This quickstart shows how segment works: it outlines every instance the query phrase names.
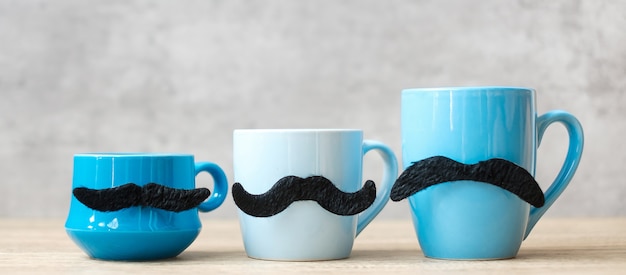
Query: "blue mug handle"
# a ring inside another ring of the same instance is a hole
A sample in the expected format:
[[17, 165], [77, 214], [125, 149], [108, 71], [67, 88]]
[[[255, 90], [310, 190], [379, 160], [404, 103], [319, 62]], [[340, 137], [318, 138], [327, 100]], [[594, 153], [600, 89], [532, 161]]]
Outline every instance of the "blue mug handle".
[[228, 183], [227, 178], [224, 172], [217, 164], [209, 162], [196, 162], [195, 165], [195, 170], [196, 176], [201, 172], [206, 172], [210, 174], [213, 178], [214, 183], [214, 187], [212, 192], [209, 198], [198, 206], [198, 209], [203, 212], [208, 212], [213, 210], [220, 206], [224, 201], [226, 197], [228, 190]]
[[384, 144], [380, 142], [369, 140], [363, 140], [363, 155], [372, 150], [377, 150], [380, 154], [384, 162], [383, 179], [381, 183], [377, 187], [376, 199], [368, 209], [359, 214], [358, 218], [356, 234], [358, 236], [361, 232], [382, 210], [389, 200], [391, 188], [397, 176], [398, 172], [397, 160], [392, 150]]
[[583, 130], [579, 121], [572, 115], [564, 111], [558, 111], [549, 112], [537, 118], [536, 122], [537, 132], [537, 146], [539, 146], [546, 129], [553, 123], [558, 122], [564, 125], [569, 135], [569, 146], [565, 161], [558, 175], [545, 193], [545, 204], [539, 208], [532, 207], [531, 210], [524, 239], [527, 237], [537, 222], [562, 193], [570, 182], [579, 164], [582, 154], [584, 142]]

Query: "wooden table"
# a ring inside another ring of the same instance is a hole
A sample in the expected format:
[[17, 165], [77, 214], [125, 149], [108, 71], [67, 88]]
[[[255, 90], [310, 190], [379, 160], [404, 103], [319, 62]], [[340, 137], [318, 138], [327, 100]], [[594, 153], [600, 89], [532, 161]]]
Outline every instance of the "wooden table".
[[311, 262], [281, 262], [257, 260], [246, 257], [243, 247], [237, 220], [203, 220], [204, 227], [199, 237], [185, 252], [173, 259], [151, 262], [117, 262], [94, 260], [87, 257], [66, 235], [62, 220], [26, 220], [0, 219], [0, 274], [39, 273], [58, 273], [119, 274], [128, 273], [173, 274], [177, 273], [194, 274], [261, 274], [306, 273], [339, 274], [354, 273], [392, 274], [439, 273], [495, 273], [499, 274], [522, 273], [536, 274], [547, 273], [626, 274], [626, 218], [590, 219], [545, 219], [539, 222], [514, 259], [490, 261], [450, 261], [425, 258], [420, 250], [410, 221], [375, 220], [357, 239], [351, 257], [343, 260]]

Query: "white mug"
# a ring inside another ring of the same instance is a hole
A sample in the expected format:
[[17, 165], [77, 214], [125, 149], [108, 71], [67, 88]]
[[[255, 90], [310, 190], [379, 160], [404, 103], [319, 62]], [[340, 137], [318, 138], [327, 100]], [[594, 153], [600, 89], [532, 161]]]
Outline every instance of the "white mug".
[[[234, 150], [234, 174], [233, 197], [239, 209], [240, 225], [246, 253], [249, 257], [259, 259], [291, 261], [307, 261], [349, 258], [355, 238], [381, 211], [388, 201], [390, 189], [397, 176], [397, 163], [395, 155], [389, 147], [379, 142], [364, 140], [362, 130], [336, 129], [270, 129], [266, 130], [235, 130], [233, 142]], [[379, 151], [384, 161], [383, 181], [376, 185], [376, 190], [371, 190], [373, 183], [362, 184], [362, 164], [364, 154], [373, 149]], [[269, 193], [280, 181], [290, 186], [281, 190], [282, 194], [270, 200], [253, 204], [249, 202]], [[362, 209], [355, 210], [349, 197], [354, 195], [362, 204]], [[339, 188], [338, 194], [322, 195], [318, 189], [329, 190]], [[363, 204], [364, 198], [354, 194], [365, 194], [368, 190], [370, 195], [368, 204]], [[334, 210], [323, 208], [324, 202], [339, 208]], [[298, 200], [291, 202], [283, 198], [301, 196]], [[306, 187], [309, 195], [318, 196], [318, 201], [306, 196]], [[318, 187], [329, 183], [333, 184], [324, 188]]]

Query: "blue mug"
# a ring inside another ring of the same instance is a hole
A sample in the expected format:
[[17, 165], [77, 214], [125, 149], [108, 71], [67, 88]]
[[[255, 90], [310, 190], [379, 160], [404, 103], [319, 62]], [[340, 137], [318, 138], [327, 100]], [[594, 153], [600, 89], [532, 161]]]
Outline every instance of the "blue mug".
[[[446, 259], [496, 259], [511, 258], [516, 256], [523, 240], [527, 237], [535, 224], [566, 188], [578, 167], [583, 147], [583, 132], [579, 121], [572, 115], [563, 111], [552, 111], [540, 116], [536, 115], [535, 91], [527, 88], [509, 87], [458, 87], [454, 88], [407, 89], [402, 91], [401, 112], [402, 160], [404, 169], [421, 160], [436, 156], [442, 156], [464, 164], [471, 165], [493, 159], [504, 159], [527, 171], [531, 179], [535, 176], [536, 152], [546, 128], [556, 122], [563, 124], [569, 133], [569, 147], [565, 161], [557, 177], [545, 193], [545, 203], [539, 207], [535, 207], [505, 189], [483, 182], [467, 180], [450, 181], [430, 186], [408, 197], [415, 228], [423, 254], [428, 257]], [[496, 175], [503, 171], [490, 171]], [[542, 199], [541, 189], [536, 185]]]
[[[190, 245], [199, 234], [201, 227], [198, 210], [205, 212], [215, 209], [221, 205], [227, 195], [228, 187], [226, 176], [218, 165], [208, 162], [194, 162], [194, 155], [184, 154], [121, 153], [86, 153], [74, 155], [73, 194], [65, 227], [70, 238], [85, 252], [92, 258], [108, 260], [154, 260], [175, 257]], [[206, 189], [195, 189], [195, 176], [201, 172], [208, 172], [214, 179], [214, 188], [212, 193]]]
[[[394, 152], [387, 146], [377, 141], [363, 140], [363, 131], [351, 129], [242, 129], [234, 131], [233, 139], [234, 183], [232, 188], [233, 198], [239, 210], [239, 217], [244, 248], [249, 257], [257, 259], [288, 261], [309, 261], [341, 259], [349, 257], [356, 237], [380, 212], [389, 200], [389, 191], [397, 175], [397, 163]], [[383, 180], [376, 183], [362, 180], [364, 155], [371, 151], [377, 151], [383, 159]]]

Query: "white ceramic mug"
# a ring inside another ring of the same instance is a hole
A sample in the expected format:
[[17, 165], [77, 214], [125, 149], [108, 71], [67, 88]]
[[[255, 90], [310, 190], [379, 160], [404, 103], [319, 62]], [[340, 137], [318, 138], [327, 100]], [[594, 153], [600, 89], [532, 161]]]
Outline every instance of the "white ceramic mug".
[[[247, 255], [252, 258], [272, 260], [303, 261], [341, 259], [349, 257], [355, 237], [368, 225], [387, 203], [391, 186], [397, 176], [397, 163], [395, 155], [390, 148], [379, 142], [363, 140], [363, 132], [359, 130], [337, 129], [272, 129], [268, 130], [234, 130], [234, 181], [249, 194], [258, 196], [267, 192], [281, 180], [286, 177], [300, 178], [323, 177], [344, 193], [352, 193], [365, 189], [362, 179], [362, 164], [364, 154], [371, 150], [379, 151], [384, 161], [384, 170], [382, 183], [376, 185], [375, 198], [371, 204], [358, 214], [348, 215], [335, 214], [324, 208], [316, 200], [299, 200], [289, 204], [285, 209], [268, 216], [255, 216], [240, 210], [240, 226]], [[298, 192], [297, 188], [302, 185], [298, 183], [286, 192]], [[238, 204], [234, 187], [233, 197]], [[252, 211], [262, 211], [253, 207]]]

